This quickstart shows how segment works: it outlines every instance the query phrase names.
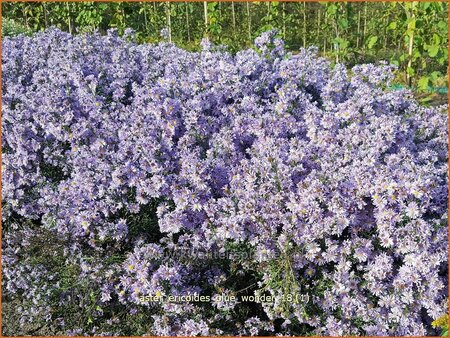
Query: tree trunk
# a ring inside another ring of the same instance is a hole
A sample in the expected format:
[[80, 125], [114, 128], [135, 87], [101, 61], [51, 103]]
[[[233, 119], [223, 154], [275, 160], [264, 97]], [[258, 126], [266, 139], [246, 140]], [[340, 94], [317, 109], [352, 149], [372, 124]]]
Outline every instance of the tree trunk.
[[[122, 11], [121, 9], [122, 15], [122, 28], [125, 28], [126, 26], [126, 22], [124, 8], [124, 6], [126, 5], [122, 4]], [[97, 28], [96, 26], [95, 28]]]
[[306, 48], [306, 2], [303, 2], [303, 47]]
[[[320, 31], [321, 15], [320, 7], [319, 6], [318, 10], [317, 21], [317, 30], [316, 35], [317, 41], [319, 41]], [[319, 5], [320, 6], [320, 3]]]
[[407, 82], [410, 87], [412, 84], [412, 77], [409, 73], [409, 69], [410, 69], [412, 65], [412, 61], [413, 43], [413, 34], [412, 32], [409, 38], [408, 49], [408, 55], [407, 74]]
[[26, 10], [26, 5], [24, 5], [23, 9], [22, 7], [23, 16], [25, 20], [25, 24], [27, 28], [29, 28], [28, 17]]
[[[323, 37], [324, 41], [323, 39], [323, 51], [324, 55], [326, 55], [327, 41], [327, 36], [326, 32], [324, 32]], [[325, 30], [327, 29], [328, 15], [326, 9], [325, 12]]]
[[46, 3], [44, 2], [42, 2], [43, 7], [44, 19], [45, 27], [47, 30], [48, 26], [48, 20], [47, 16]]
[[147, 11], [147, 5], [145, 2], [143, 5], [144, 20], [145, 30], [147, 34], [148, 32], [148, 28]]
[[68, 2], [66, 2], [67, 14], [67, 18], [69, 33], [72, 34], [72, 32], [71, 17], [70, 6]]
[[189, 6], [188, 2], [185, 2], [186, 12], [186, 25], [188, 41], [189, 42], [191, 41], [190, 37], [190, 33], [189, 16], [189, 10], [188, 6]]
[[[335, 51], [336, 63], [340, 62], [339, 61], [339, 56], [340, 50], [339, 45], [336, 41], [333, 45], [334, 45]], [[337, 17], [336, 20], [334, 20], [335, 33], [336, 39], [339, 39], [340, 35], [339, 36], [339, 31], [337, 21]]]
[[208, 36], [208, 13], [207, 2], [205, 1], [203, 2], [204, 6], [204, 21], [206, 36]]
[[166, 17], [167, 27], [169, 35], [169, 41], [171, 44], [172, 40], [172, 35], [171, 18], [171, 12], [170, 14], [171, 7], [170, 2], [166, 2]]
[[232, 17], [233, 31], [233, 35], [235, 35], [236, 31], [236, 25], [235, 8], [234, 1], [231, 2], [232, 12]]
[[384, 50], [388, 49], [387, 48], [388, 33], [388, 29], [387, 29], [389, 22], [390, 16], [388, 11], [388, 14], [385, 19], [384, 30]]
[[[409, 33], [408, 50], [408, 54], [407, 75], [407, 82], [410, 87], [412, 86], [412, 77], [409, 73], [409, 69], [412, 68], [412, 63], [413, 47], [414, 35], [414, 31], [413, 28], [410, 34]], [[411, 3], [411, 8], [410, 17], [411, 19], [415, 19], [415, 3]]]
[[361, 18], [361, 12], [359, 8], [358, 9], [358, 15], [357, 28], [357, 32], [356, 49], [360, 48], [359, 47], [360, 39], [360, 34]]
[[367, 31], [367, 2], [365, 2], [364, 5], [364, 26], [363, 31], [362, 48], [365, 53], [365, 43]]
[[248, 22], [248, 32], [249, 42], [252, 43], [251, 26], [251, 22], [250, 11], [249, 2], [246, 2], [246, 6]]

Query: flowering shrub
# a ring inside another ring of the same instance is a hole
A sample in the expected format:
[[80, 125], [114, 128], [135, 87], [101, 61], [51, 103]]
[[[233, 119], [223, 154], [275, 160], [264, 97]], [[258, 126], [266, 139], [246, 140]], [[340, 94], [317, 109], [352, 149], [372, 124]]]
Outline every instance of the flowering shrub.
[[[436, 334], [430, 322], [447, 313], [447, 107], [421, 107], [407, 90], [388, 91], [393, 68], [386, 64], [356, 66], [350, 71], [341, 65], [333, 67], [312, 48], [289, 55], [273, 31], [256, 38], [255, 48], [232, 55], [204, 40], [201, 53], [187, 52], [169, 43], [137, 45], [131, 31], [120, 37], [115, 33], [75, 36], [53, 29], [30, 37], [20, 36], [3, 40], [3, 144], [3, 291], [9, 299], [22, 301], [19, 324], [40, 321], [68, 334], [152, 335], [417, 335]], [[171, 302], [153, 300], [187, 296], [207, 296], [210, 301]], [[255, 302], [245, 302], [242, 296], [254, 296]]]

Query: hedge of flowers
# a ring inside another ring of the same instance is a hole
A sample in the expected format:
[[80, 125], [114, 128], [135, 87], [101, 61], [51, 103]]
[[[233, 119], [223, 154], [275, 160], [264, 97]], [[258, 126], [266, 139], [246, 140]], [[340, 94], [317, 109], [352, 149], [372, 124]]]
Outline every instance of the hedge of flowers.
[[[387, 64], [363, 64], [349, 70], [340, 64], [333, 67], [311, 47], [294, 54], [286, 52], [275, 32], [266, 32], [256, 39], [254, 48], [233, 55], [204, 39], [201, 52], [189, 52], [165, 42], [156, 45], [135, 43], [130, 30], [121, 37], [113, 29], [104, 36], [98, 34], [74, 36], [54, 29], [33, 35], [3, 39], [2, 105], [3, 291], [9, 302], [17, 304], [17, 330], [28, 323], [51, 327], [54, 332], [81, 335], [354, 335], [436, 335], [431, 322], [447, 312], [447, 203], [447, 107], [421, 107], [408, 90], [389, 91], [394, 69]], [[168, 301], [168, 297], [188, 297], [190, 301]], [[255, 296], [254, 301], [244, 302], [242, 296]], [[211, 301], [195, 301], [201, 295]]]

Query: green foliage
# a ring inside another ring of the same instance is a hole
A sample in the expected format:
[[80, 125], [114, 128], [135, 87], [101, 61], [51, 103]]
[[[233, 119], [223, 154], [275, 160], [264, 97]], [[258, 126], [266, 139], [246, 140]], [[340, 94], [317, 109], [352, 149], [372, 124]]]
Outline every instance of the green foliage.
[[90, 32], [98, 29], [102, 34], [109, 28], [117, 28], [120, 34], [127, 28], [135, 29], [137, 42], [156, 42], [161, 40], [160, 29], [169, 27], [171, 41], [189, 50], [197, 49], [201, 39], [207, 36], [215, 43], [228, 45], [231, 51], [235, 52], [251, 45], [253, 39], [262, 32], [277, 27], [288, 49], [295, 51], [304, 46], [314, 45], [318, 47], [321, 54], [337, 62], [343, 62], [349, 65], [386, 60], [400, 67], [398, 81], [426, 92], [430, 87], [447, 86], [448, 42], [448, 4], [444, 2], [361, 2], [357, 3], [339, 2], [296, 2], [292, 3], [263, 1], [247, 3], [239, 2], [114, 2], [92, 2], [16, 2], [2, 3], [3, 17], [3, 36], [43, 30], [53, 25], [63, 30], [73, 33]]
[[15, 36], [21, 34], [23, 34], [28, 35], [32, 33], [32, 31], [26, 27], [12, 19], [6, 18], [4, 18], [2, 24], [2, 37], [9, 36]]
[[441, 336], [448, 336], [448, 327], [449, 319], [448, 314], [445, 314], [434, 321], [432, 322], [432, 326], [441, 330]]
[[378, 40], [378, 37], [376, 36], [372, 36], [368, 41], [368, 45], [367, 43], [368, 49], [372, 49], [374, 47]]

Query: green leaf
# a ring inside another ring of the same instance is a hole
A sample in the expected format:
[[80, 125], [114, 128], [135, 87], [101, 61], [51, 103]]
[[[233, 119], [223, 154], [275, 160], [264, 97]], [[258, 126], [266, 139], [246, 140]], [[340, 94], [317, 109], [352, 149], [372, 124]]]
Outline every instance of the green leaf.
[[94, 292], [91, 292], [89, 296], [90, 296], [90, 299], [91, 301], [95, 301], [96, 300], [96, 296]]
[[348, 21], [345, 19], [341, 19], [340, 21], [339, 19], [339, 23], [338, 21], [340, 27], [345, 29], [346, 28], [348, 27]]
[[378, 37], [377, 36], [373, 36], [369, 38], [368, 44], [368, 48], [371, 49], [372, 49], [378, 40]]
[[337, 6], [335, 4], [331, 4], [328, 8], [327, 10], [328, 14], [332, 15], [336, 14], [337, 10]]
[[336, 38], [335, 37], [334, 42], [338, 44], [341, 49], [345, 49], [348, 45], [349, 42], [346, 40], [342, 38]]
[[433, 71], [430, 75], [431, 79], [434, 80], [435, 80], [442, 76], [442, 73], [438, 71]]
[[423, 3], [418, 4], [422, 7], [423, 10], [426, 10], [430, 7], [431, 3], [427, 2], [423, 2]]
[[427, 96], [426, 96], [422, 98], [419, 99], [419, 101], [421, 104], [425, 104], [429, 103], [432, 99], [433, 98], [429, 95]]
[[412, 55], [412, 59], [415, 60], [419, 58], [421, 58], [422, 55], [421, 54], [419, 50], [416, 50]]
[[388, 29], [389, 29], [393, 30], [397, 28], [397, 23], [395, 22], [391, 22], [388, 27]]
[[439, 50], [439, 45], [429, 45], [428, 48], [428, 53], [430, 57], [434, 57], [438, 54]]
[[434, 32], [433, 37], [434, 44], [439, 45], [441, 41], [441, 39], [439, 35], [435, 33]]
[[429, 77], [423, 76], [425, 77], [421, 77], [418, 81], [418, 87], [419, 89], [424, 91], [428, 89], [429, 83]]
[[418, 28], [419, 29], [423, 27], [423, 20], [417, 19], [416, 21], [415, 28]]
[[207, 6], [208, 10], [213, 11], [214, 11], [217, 5], [217, 2], [208, 2]]
[[440, 30], [445, 31], [448, 29], [448, 26], [446, 22], [444, 21], [439, 21], [437, 25], [437, 26]]

